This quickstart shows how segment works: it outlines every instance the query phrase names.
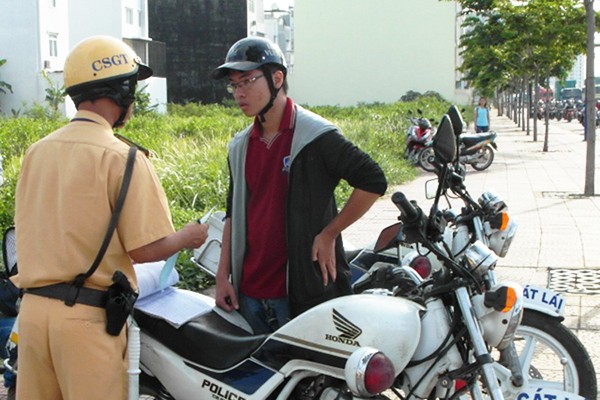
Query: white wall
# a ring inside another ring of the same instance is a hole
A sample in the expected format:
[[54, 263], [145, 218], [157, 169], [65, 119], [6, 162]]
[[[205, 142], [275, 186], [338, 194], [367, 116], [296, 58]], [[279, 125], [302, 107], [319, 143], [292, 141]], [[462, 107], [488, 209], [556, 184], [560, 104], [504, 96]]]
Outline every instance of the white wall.
[[[0, 59], [6, 59], [7, 63], [0, 68], [0, 79], [11, 85], [14, 93], [0, 94], [0, 109], [4, 115], [11, 115], [11, 110], [23, 112], [36, 103], [47, 106], [45, 102], [47, 82], [41, 74], [45, 66], [55, 86], [63, 86], [62, 73], [65, 59], [71, 49], [82, 40], [90, 36], [99, 34], [108, 35], [118, 38], [141, 38], [148, 39], [147, 0], [56, 0], [56, 7], [50, 7], [50, 0], [0, 0]], [[166, 110], [166, 80], [162, 78], [151, 78], [151, 84], [148, 91], [153, 99], [153, 104], [158, 103], [160, 110]], [[50, 56], [49, 33], [57, 34], [58, 55]], [[72, 116], [76, 110], [68, 98], [62, 107], [67, 116]], [[126, 6], [133, 10], [133, 24], [127, 24], [125, 13]]]
[[360, 102], [395, 102], [409, 90], [424, 92], [430, 90], [436, 91], [449, 100], [464, 101], [463, 93], [455, 92], [455, 2], [429, 0], [295, 0], [294, 23], [295, 64], [293, 73], [289, 77], [291, 97], [298, 103], [313, 105], [354, 105]]
[[118, 38], [123, 38], [124, 10], [121, 0], [104, 0], [100, 1], [84, 0], [69, 0], [69, 11], [70, 45], [70, 49], [82, 40], [90, 36], [99, 34], [112, 36]]
[[148, 79], [138, 83], [138, 87], [143, 87], [147, 85], [145, 92], [149, 93], [151, 99], [150, 106], [157, 105], [156, 111], [160, 113], [167, 113], [167, 82], [166, 78], [160, 77], [152, 77]]
[[[29, 108], [34, 104], [43, 104], [46, 94], [45, 90], [48, 86], [41, 73], [44, 68], [44, 61], [48, 61], [48, 71], [61, 70], [68, 48], [68, 30], [66, 26], [66, 1], [57, 1], [57, 8], [51, 8], [48, 1], [30, 0], [21, 0], [17, 1], [0, 1], [0, 58], [8, 60], [6, 64], [0, 68], [0, 79], [12, 85], [13, 93], [8, 93], [0, 96], [0, 108], [4, 114], [11, 115], [11, 109], [20, 112]], [[58, 53], [57, 57], [50, 57], [48, 33], [57, 33]]]

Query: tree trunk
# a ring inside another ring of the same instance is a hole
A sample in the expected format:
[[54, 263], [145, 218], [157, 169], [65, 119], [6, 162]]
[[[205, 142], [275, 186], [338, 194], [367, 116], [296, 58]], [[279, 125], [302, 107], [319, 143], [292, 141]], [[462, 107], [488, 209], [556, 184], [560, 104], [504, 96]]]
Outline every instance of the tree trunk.
[[528, 95], [527, 98], [528, 98], [526, 114], [527, 116], [527, 135], [530, 135], [530, 120], [532, 116], [532, 112], [531, 114], [533, 102], [532, 95], [532, 86], [528, 76], [526, 80], [527, 84]]
[[537, 125], [538, 120], [537, 115], [539, 111], [539, 92], [538, 88], [539, 76], [539, 71], [537, 70], [535, 71], [534, 80], [534, 98], [536, 115], [534, 115], [533, 137], [533, 141], [536, 142], [537, 140], [537, 129], [538, 123]]
[[[544, 141], [543, 148], [543, 152], [548, 152], [549, 144], [549, 109], [550, 105], [548, 93], [547, 91], [546, 100], [546, 107], [545, 128]], [[549, 90], [549, 72], [547, 72], [545, 82], [546, 82], [546, 86]]]

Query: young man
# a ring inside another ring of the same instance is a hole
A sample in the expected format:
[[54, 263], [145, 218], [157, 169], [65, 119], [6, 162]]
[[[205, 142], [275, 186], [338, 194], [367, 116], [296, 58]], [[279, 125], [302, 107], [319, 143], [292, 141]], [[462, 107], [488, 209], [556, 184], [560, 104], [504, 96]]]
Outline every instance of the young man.
[[[32, 145], [26, 152], [16, 191], [16, 235], [18, 266], [16, 284], [24, 290], [19, 317], [17, 400], [85, 400], [125, 399], [127, 394], [126, 328], [115, 336], [106, 332], [106, 292], [116, 271], [121, 271], [135, 290], [137, 284], [132, 262], [140, 263], [164, 259], [183, 248], [196, 248], [206, 240], [208, 227], [194, 222], [174, 233], [166, 197], [152, 166], [141, 151], [137, 152], [130, 184], [116, 228], [106, 252], [97, 269], [86, 281], [78, 293], [71, 285], [76, 276], [86, 272], [97, 255], [115, 206], [123, 178], [129, 146], [115, 137], [112, 129], [124, 125], [131, 116], [137, 81], [151, 77], [151, 69], [142, 64], [131, 48], [121, 41], [108, 36], [97, 36], [81, 41], [68, 55], [64, 68], [65, 88], [79, 110], [71, 122]], [[75, 304], [66, 304], [67, 298], [74, 299]]]
[[[297, 105], [287, 96], [286, 65], [282, 52], [275, 44], [263, 38], [253, 37], [240, 40], [231, 47], [224, 63], [213, 72], [214, 79], [229, 78], [228, 89], [244, 114], [255, 121], [229, 143], [228, 159], [230, 171], [230, 184], [221, 255], [216, 282], [216, 303], [227, 311], [238, 309], [257, 333], [272, 332], [293, 317], [322, 302], [338, 296], [350, 294], [349, 269], [345, 259], [340, 233], [363, 215], [387, 189], [386, 178], [377, 163], [342, 136], [338, 128], [323, 118]], [[339, 215], [333, 192], [342, 178], [355, 188]]]

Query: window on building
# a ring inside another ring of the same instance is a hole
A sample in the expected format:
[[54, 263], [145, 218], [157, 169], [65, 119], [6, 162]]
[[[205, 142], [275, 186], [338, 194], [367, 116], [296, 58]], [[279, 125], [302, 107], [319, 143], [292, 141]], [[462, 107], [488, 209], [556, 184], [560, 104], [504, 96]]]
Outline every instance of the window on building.
[[56, 33], [50, 33], [48, 34], [49, 40], [49, 53], [50, 57], [58, 57], [58, 34]]
[[125, 11], [126, 23], [130, 25], [133, 25], [134, 21], [133, 20], [133, 14], [134, 16], [133, 10], [132, 8], [126, 7]]
[[248, 3], [248, 8], [250, 12], [254, 12], [255, 10], [254, 0], [249, 0]]
[[48, 0], [49, 7], [52, 8], [56, 8], [57, 2], [57, 0]]
[[138, 22], [139, 27], [143, 28], [145, 20], [144, 15], [144, 1], [140, 0], [138, 0], [137, 8], [137, 12]]

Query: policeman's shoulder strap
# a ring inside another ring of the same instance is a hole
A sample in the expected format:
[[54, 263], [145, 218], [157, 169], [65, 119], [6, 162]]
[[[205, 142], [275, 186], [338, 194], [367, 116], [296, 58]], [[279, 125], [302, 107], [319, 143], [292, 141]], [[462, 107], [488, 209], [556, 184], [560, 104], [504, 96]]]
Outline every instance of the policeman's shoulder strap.
[[86, 279], [90, 277], [97, 269], [107, 249], [112, 237], [117, 224], [124, 201], [130, 184], [136, 153], [138, 148], [132, 145], [129, 150], [125, 171], [117, 201], [101, 246], [95, 259], [87, 272], [77, 275], [72, 283], [65, 301], [66, 305], [70, 306], [74, 305], [79, 294], [79, 290], [83, 285]]

